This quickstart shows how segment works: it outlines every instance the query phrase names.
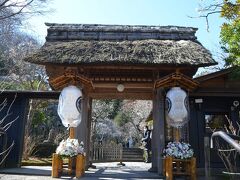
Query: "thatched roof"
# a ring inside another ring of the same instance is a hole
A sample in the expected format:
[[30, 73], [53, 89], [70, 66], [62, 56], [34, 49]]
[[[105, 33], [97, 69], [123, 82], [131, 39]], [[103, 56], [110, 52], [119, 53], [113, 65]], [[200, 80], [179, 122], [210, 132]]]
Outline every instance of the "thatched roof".
[[198, 43], [192, 41], [186, 40], [175, 41], [173, 40], [137, 40], [135, 41], [120, 41], [116, 42], [112, 41], [81, 41], [59, 42], [48, 42], [37, 52], [26, 58], [25, 60], [33, 63], [42, 64], [50, 63], [63, 64], [63, 63], [72, 64], [104, 63], [108, 64], [109, 63], [113, 64], [117, 63], [136, 64], [163, 64], [180, 65], [203, 66], [215, 64], [215, 62], [212, 58], [210, 52]]
[[165, 26], [138, 26], [116, 25], [100, 25], [78, 24], [45, 24], [49, 27], [46, 39], [47, 41], [41, 49], [30, 56], [25, 58], [25, 60], [33, 63], [42, 64], [52, 63], [57, 64], [120, 64], [143, 64], [178, 65], [205, 66], [211, 65], [216, 63], [212, 58], [208, 50], [203, 47], [196, 39], [195, 33], [197, 29], [189, 27]]

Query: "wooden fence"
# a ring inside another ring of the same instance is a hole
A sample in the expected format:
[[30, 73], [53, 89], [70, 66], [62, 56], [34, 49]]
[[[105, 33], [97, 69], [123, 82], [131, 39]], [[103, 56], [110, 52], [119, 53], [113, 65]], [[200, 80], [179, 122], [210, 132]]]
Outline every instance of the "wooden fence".
[[102, 144], [94, 143], [94, 144], [91, 151], [90, 152], [90, 161], [93, 162], [108, 162], [119, 161], [120, 163], [122, 162], [122, 158], [123, 148], [122, 144], [117, 144], [113, 143], [107, 144]]

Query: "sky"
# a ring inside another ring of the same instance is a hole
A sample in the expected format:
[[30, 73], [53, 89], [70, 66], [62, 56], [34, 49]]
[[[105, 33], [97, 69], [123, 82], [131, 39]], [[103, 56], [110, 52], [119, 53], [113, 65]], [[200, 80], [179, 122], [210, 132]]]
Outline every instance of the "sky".
[[45, 41], [45, 37], [47, 32], [47, 28], [44, 23], [46, 22], [53, 23], [75, 23], [82, 24], [80, 23], [93, 24], [112, 24], [135, 25], [158, 25], [162, 26], [171, 25], [193, 27], [197, 27], [198, 30], [196, 35], [198, 39], [206, 48], [210, 50], [216, 59], [219, 59], [216, 55], [219, 50], [219, 37], [220, 27], [223, 21], [219, 17], [219, 15], [213, 15], [209, 17], [210, 28], [208, 33], [206, 26], [206, 22], [204, 18], [189, 18], [191, 17], [196, 17], [200, 14], [197, 11], [200, 2], [207, 2], [207, 0], [131, 0], [51, 0], [49, 7], [55, 11], [43, 16], [34, 17], [28, 20], [31, 25], [31, 33], [34, 34], [43, 44]]

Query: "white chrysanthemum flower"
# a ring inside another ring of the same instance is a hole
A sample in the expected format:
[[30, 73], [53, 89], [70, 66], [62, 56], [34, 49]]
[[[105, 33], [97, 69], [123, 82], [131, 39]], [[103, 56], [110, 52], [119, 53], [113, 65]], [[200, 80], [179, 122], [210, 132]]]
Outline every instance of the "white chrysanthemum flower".
[[182, 142], [169, 142], [167, 146], [164, 150], [164, 152], [163, 150], [164, 156], [171, 156], [175, 158], [183, 159], [190, 158], [193, 156], [193, 151], [194, 150], [190, 149], [190, 144], [189, 144]]
[[80, 154], [85, 154], [83, 144], [81, 141], [80, 145], [77, 139], [69, 139], [69, 138], [65, 141], [66, 140], [62, 140], [56, 150], [56, 153], [62, 156], [68, 156], [72, 157], [77, 155]]

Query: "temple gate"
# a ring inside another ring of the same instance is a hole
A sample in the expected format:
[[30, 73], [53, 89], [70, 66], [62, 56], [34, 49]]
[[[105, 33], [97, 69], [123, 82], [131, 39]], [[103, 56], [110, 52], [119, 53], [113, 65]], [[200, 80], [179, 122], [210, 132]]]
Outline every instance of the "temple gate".
[[203, 47], [197, 40], [195, 34], [198, 29], [190, 27], [164, 26], [138, 26], [116, 25], [63, 24], [51, 24], [47, 23], [48, 29], [48, 34], [46, 38], [46, 42], [40, 50], [25, 59], [27, 61], [45, 66], [49, 78], [49, 82], [53, 90], [59, 91], [63, 88], [69, 85], [74, 85], [80, 87], [83, 92], [82, 122], [76, 129], [76, 138], [85, 143], [87, 155], [87, 166], [89, 162], [90, 132], [91, 123], [90, 116], [92, 99], [110, 98], [123, 99], [140, 99], [153, 101], [153, 116], [152, 157], [152, 170], [162, 174], [162, 162], [161, 153], [165, 145], [165, 94], [169, 87], [178, 86], [188, 91], [192, 91], [199, 86], [198, 82], [192, 80], [192, 76], [196, 73], [198, 67], [208, 66], [216, 64], [208, 50]]

